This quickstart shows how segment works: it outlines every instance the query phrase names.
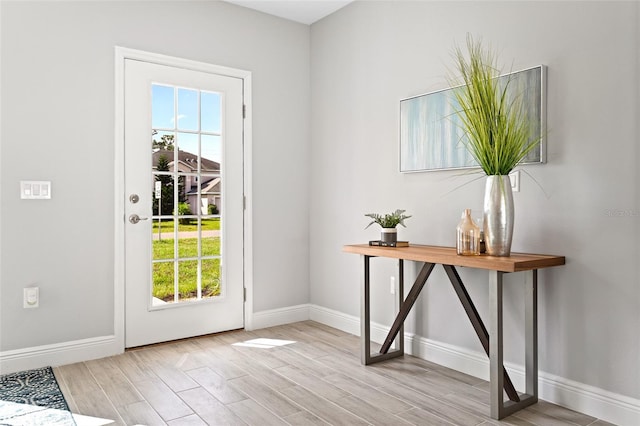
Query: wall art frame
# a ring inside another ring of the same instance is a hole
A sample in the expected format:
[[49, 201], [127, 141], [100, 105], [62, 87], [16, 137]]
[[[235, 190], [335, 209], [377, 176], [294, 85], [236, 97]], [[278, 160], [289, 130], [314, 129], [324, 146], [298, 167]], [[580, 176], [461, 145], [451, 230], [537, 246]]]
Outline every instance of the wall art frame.
[[[407, 173], [458, 169], [477, 168], [480, 167], [468, 151], [463, 140], [465, 136], [458, 113], [459, 109], [453, 92], [463, 86], [449, 88], [411, 97], [400, 101], [400, 143], [399, 168], [401, 173]], [[502, 85], [509, 81], [507, 92], [511, 99], [521, 95], [526, 116], [533, 121], [534, 131], [532, 138], [540, 138], [540, 145], [526, 156], [521, 164], [546, 163], [546, 66], [540, 65], [499, 76]]]

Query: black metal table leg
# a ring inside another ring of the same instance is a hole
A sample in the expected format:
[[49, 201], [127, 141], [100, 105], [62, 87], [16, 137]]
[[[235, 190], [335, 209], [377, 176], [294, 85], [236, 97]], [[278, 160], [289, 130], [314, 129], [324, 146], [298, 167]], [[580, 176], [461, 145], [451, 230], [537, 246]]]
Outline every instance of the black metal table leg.
[[[489, 338], [489, 334], [462, 281], [454, 266], [448, 265], [443, 266], [456, 293], [467, 314], [478, 337], [487, 355], [490, 356]], [[503, 367], [503, 372], [504, 388], [510, 400], [518, 402], [520, 398], [507, 372]]]
[[404, 280], [403, 261], [399, 260], [399, 288], [398, 301], [400, 306], [398, 314], [389, 332], [378, 355], [371, 354], [370, 306], [370, 258], [373, 256], [363, 255], [364, 267], [363, 279], [362, 280], [363, 290], [361, 300], [361, 337], [362, 341], [361, 350], [361, 362], [366, 365], [403, 355], [404, 353], [404, 347], [403, 336], [401, 336], [400, 349], [389, 352], [392, 343], [403, 329], [403, 325], [405, 320], [426, 282], [435, 265], [432, 263], [425, 263], [417, 277], [406, 299], [403, 299], [403, 288]]
[[432, 263], [425, 263], [417, 277], [407, 297], [404, 301], [396, 318], [384, 342], [380, 351], [381, 354], [387, 353], [415, 302], [425, 284], [435, 265]]

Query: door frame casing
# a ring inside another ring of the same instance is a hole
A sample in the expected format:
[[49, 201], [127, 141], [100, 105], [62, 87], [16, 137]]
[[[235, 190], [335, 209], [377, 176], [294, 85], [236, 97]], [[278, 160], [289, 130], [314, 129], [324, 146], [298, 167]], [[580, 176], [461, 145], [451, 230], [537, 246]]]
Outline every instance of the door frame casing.
[[124, 174], [125, 144], [124, 132], [125, 110], [124, 105], [125, 73], [125, 60], [137, 60], [162, 65], [238, 78], [243, 80], [243, 102], [245, 110], [243, 124], [243, 191], [245, 199], [245, 206], [243, 218], [243, 272], [245, 293], [244, 310], [244, 329], [253, 330], [253, 305], [252, 216], [252, 137], [251, 72], [175, 57], [116, 46], [115, 51], [115, 144], [114, 167], [115, 182], [114, 187], [114, 333], [117, 347], [123, 352], [125, 348], [125, 264], [126, 260], [125, 245], [125, 178]]

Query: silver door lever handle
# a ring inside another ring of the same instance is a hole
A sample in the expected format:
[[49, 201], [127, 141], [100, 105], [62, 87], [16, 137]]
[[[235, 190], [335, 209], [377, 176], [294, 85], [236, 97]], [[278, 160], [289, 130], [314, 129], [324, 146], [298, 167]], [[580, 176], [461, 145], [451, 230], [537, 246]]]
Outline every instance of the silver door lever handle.
[[148, 220], [148, 218], [146, 217], [140, 217], [136, 214], [131, 214], [129, 217], [129, 222], [133, 224], [137, 224], [139, 221], [144, 220]]

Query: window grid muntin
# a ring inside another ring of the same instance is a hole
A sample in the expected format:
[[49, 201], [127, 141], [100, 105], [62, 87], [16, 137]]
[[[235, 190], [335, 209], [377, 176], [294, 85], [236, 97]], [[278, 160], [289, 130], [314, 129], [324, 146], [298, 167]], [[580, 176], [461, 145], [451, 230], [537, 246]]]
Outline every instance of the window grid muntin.
[[[220, 242], [219, 247], [220, 255], [202, 255], [202, 219], [215, 218], [222, 219], [221, 211], [216, 215], [202, 214], [202, 194], [201, 181], [203, 177], [222, 178], [222, 166], [221, 161], [219, 173], [202, 173], [202, 135], [220, 137], [222, 142], [223, 135], [222, 104], [223, 97], [221, 93], [183, 87], [153, 83], [159, 85], [173, 88], [174, 92], [173, 100], [174, 128], [151, 128], [157, 132], [165, 132], [174, 134], [173, 165], [173, 171], [152, 171], [152, 178], [155, 183], [155, 176], [172, 176], [174, 184], [173, 193], [173, 211], [171, 215], [152, 215], [152, 221], [168, 219], [173, 219], [173, 230], [174, 242], [173, 259], [152, 259], [151, 265], [158, 263], [174, 263], [174, 302], [193, 302], [193, 299], [179, 299], [179, 263], [187, 261], [197, 260], [197, 294], [196, 301], [210, 300], [202, 298], [202, 260], [219, 260], [219, 268], [220, 284], [222, 284], [222, 223], [220, 227]], [[194, 90], [197, 94], [197, 130], [180, 129], [178, 125], [178, 93], [180, 89]], [[180, 172], [177, 167], [179, 158], [179, 142], [178, 133], [197, 134], [197, 164], [196, 173], [190, 172]], [[197, 257], [187, 257], [181, 258], [179, 252], [179, 218], [197, 219]], [[196, 198], [196, 214], [180, 216], [177, 208], [180, 189], [180, 176], [192, 176], [198, 179]], [[202, 131], [202, 107], [201, 103], [202, 93], [219, 94], [220, 132]], [[220, 296], [224, 291], [220, 287]], [[153, 290], [150, 295], [153, 299]]]

